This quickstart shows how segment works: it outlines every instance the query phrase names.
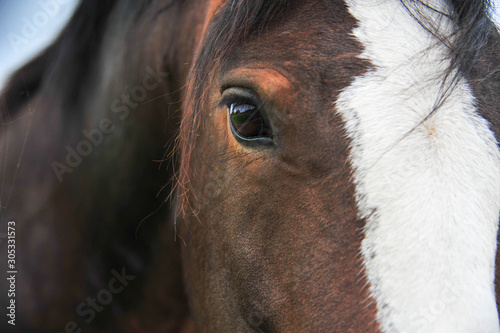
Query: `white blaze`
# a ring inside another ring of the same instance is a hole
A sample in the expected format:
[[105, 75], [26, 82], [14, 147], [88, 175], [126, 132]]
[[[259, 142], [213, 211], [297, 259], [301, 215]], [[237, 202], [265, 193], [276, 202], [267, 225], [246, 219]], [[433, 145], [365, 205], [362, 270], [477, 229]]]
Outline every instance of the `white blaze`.
[[[365, 238], [362, 244], [362, 253], [372, 294], [378, 305], [378, 320], [383, 332], [468, 333], [499, 332], [494, 286], [494, 267], [500, 196], [500, 156], [496, 141], [486, 121], [477, 113], [474, 97], [465, 79], [461, 78], [441, 107], [428, 120], [420, 124], [431, 112], [443, 91], [444, 74], [450, 63], [446, 47], [422, 27], [397, 0], [346, 0], [350, 12], [360, 23], [353, 33], [365, 48], [361, 56], [370, 61], [375, 67], [357, 79], [341, 93], [336, 106], [346, 123], [346, 130], [352, 142], [351, 159], [353, 167], [359, 213], [366, 221]], [[435, 11], [420, 5], [420, 10], [437, 24], [443, 34], [451, 34], [454, 28], [452, 22]], [[442, 11], [448, 10], [441, 0], [428, 3]]]

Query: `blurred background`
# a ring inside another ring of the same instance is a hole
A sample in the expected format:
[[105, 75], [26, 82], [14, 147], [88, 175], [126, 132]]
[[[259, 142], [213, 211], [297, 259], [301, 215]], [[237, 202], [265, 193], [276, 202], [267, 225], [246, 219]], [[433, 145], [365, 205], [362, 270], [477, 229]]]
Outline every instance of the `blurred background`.
[[11, 72], [31, 58], [52, 42], [71, 16], [80, 0], [0, 0], [0, 89]]
[[[74, 11], [80, 0], [0, 0], [0, 89], [10, 73], [35, 55], [52, 41], [68, 20]], [[491, 0], [494, 10], [492, 16], [500, 28], [500, 0]]]

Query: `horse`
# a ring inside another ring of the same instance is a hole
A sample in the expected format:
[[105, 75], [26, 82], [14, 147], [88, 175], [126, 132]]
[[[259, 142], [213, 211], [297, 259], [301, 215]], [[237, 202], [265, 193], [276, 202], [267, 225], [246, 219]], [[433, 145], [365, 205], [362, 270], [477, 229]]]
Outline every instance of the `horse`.
[[500, 57], [500, 34], [489, 17], [489, 1], [459, 0], [211, 0], [99, 1], [83, 1], [56, 41], [13, 75], [1, 95], [1, 167], [0, 218], [3, 232], [1, 294], [3, 310], [2, 331], [14, 328], [26, 332], [409, 332], [499, 332], [498, 304], [500, 264], [497, 249], [500, 194]]

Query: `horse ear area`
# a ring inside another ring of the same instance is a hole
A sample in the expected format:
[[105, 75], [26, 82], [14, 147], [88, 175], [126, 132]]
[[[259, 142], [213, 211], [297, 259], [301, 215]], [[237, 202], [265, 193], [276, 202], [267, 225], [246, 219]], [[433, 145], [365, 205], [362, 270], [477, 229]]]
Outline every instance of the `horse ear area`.
[[86, 76], [91, 62], [101, 44], [101, 39], [106, 28], [107, 19], [115, 6], [117, 0], [102, 1], [96, 0], [90, 0], [81, 2], [67, 25], [54, 42], [33, 59], [12, 74], [0, 94], [0, 109], [3, 114], [15, 115], [43, 86], [48, 83], [48, 79], [56, 73], [65, 79], [56, 84], [58, 95], [67, 100], [75, 101], [75, 96], [79, 94], [81, 79]]
[[19, 69], [8, 79], [7, 84], [2, 91], [0, 97], [2, 101], [0, 108], [3, 114], [8, 114], [12, 116], [29, 100], [31, 96], [35, 95], [41, 85], [47, 65], [51, 60], [54, 51], [52, 46], [43, 53]]

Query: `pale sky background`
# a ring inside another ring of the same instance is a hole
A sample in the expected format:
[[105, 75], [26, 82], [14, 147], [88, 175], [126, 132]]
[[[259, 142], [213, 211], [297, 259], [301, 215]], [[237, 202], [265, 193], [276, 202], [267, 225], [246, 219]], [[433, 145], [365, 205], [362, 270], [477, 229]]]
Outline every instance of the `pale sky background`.
[[53, 41], [57, 35], [67, 22], [79, 2], [78, 0], [0, 0], [0, 88], [10, 73], [18, 67], [34, 56]]
[[[10, 73], [38, 53], [54, 39], [68, 20], [78, 4], [79, 0], [0, 0], [0, 89], [3, 84]], [[500, 0], [492, 0], [494, 11], [492, 15], [500, 28]], [[52, 7], [47, 5], [52, 3]]]
[[499, 28], [500, 30], [500, 0], [491, 0], [492, 5], [493, 7], [493, 11], [492, 16], [494, 20]]

